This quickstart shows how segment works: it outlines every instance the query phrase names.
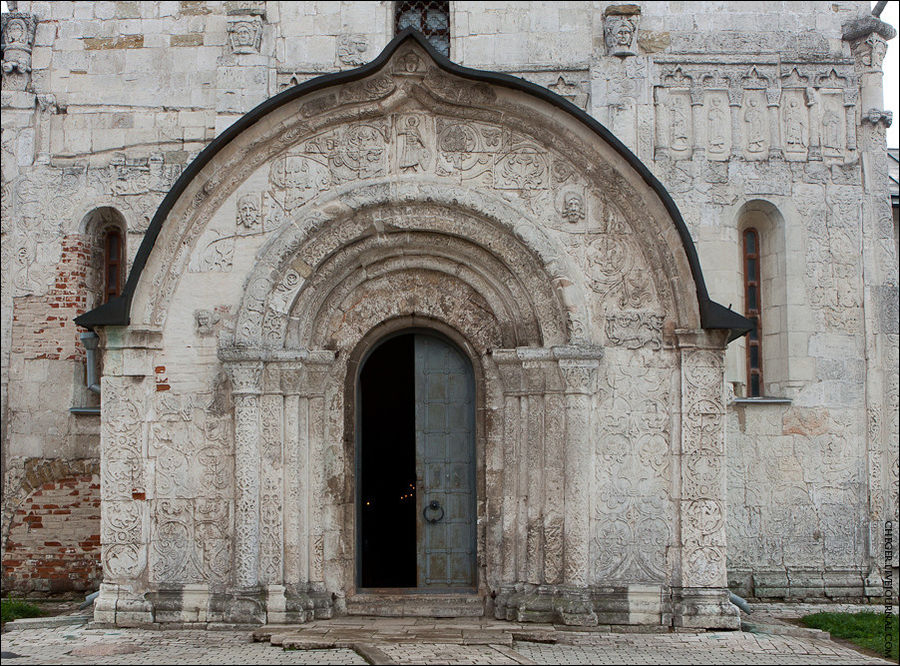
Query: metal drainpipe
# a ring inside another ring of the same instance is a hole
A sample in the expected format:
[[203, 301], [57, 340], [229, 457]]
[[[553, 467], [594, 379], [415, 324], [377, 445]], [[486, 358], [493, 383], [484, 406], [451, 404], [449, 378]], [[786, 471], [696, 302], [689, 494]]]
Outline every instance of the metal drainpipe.
[[89, 390], [99, 395], [101, 390], [98, 379], [96, 351], [98, 346], [99, 338], [93, 331], [89, 331], [80, 333], [80, 339], [86, 350], [86, 369], [87, 373], [86, 384]]
[[[86, 350], [86, 385], [89, 390], [99, 395], [101, 390], [98, 378], [96, 352], [99, 340], [98, 336], [92, 331], [80, 333], [80, 339]], [[80, 415], [100, 415], [100, 407], [71, 407], [69, 411], [73, 414]]]

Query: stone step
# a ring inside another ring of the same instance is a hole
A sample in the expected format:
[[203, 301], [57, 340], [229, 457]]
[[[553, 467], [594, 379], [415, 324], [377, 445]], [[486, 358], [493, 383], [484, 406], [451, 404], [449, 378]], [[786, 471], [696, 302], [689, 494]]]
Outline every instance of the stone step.
[[421, 594], [413, 595], [395, 594], [359, 594], [346, 599], [347, 615], [363, 615], [383, 617], [433, 617], [437, 618], [458, 617], [477, 617], [484, 616], [484, 601], [481, 596], [468, 594]]
[[71, 625], [80, 625], [90, 623], [93, 619], [93, 615], [89, 614], [79, 614], [75, 615], [65, 615], [49, 617], [29, 618], [18, 619], [4, 624], [4, 631], [14, 631], [35, 629], [52, 628]]

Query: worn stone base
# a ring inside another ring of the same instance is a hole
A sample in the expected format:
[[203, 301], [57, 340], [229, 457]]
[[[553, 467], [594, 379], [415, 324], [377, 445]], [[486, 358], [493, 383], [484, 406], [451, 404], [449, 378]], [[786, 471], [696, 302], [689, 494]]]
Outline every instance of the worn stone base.
[[521, 622], [546, 622], [573, 626], [630, 625], [670, 626], [672, 621], [671, 604], [668, 595], [661, 585], [636, 584], [619, 586], [598, 586], [587, 589], [574, 588], [565, 586], [540, 586], [521, 584], [503, 588], [495, 600], [495, 618]]
[[298, 590], [278, 585], [226, 592], [212, 592], [205, 584], [192, 584], [160, 589], [140, 595], [121, 585], [103, 583], [94, 606], [94, 622], [119, 626], [141, 626], [157, 623], [203, 625], [209, 624], [246, 625], [271, 623], [284, 624], [295, 624], [333, 617], [332, 597], [328, 592], [307, 589]]
[[824, 570], [790, 568], [785, 569], [764, 571], [729, 571], [729, 587], [737, 594], [748, 599], [766, 600], [863, 602], [884, 595], [880, 577], [862, 569]]
[[673, 613], [672, 622], [673, 626], [678, 627], [701, 629], [740, 629], [740, 614], [738, 608], [729, 601], [728, 591], [721, 588], [682, 588], [673, 590], [672, 594], [673, 604]]
[[[485, 599], [476, 595], [393, 595], [363, 594], [348, 598], [345, 605], [336, 609], [329, 592], [315, 589], [299, 589], [277, 585], [227, 592], [211, 591], [206, 585], [198, 584], [159, 589], [148, 593], [136, 593], [125, 586], [103, 583], [94, 606], [94, 621], [103, 624], [130, 627], [154, 624], [210, 625], [300, 624], [341, 614], [378, 616], [477, 617], [486, 615]], [[639, 584], [585, 588], [516, 584], [504, 587], [494, 600], [493, 616], [501, 620], [587, 627], [602, 625], [736, 629], [741, 625], [738, 611], [728, 600], [728, 591], [721, 589], [686, 589], [670, 591], [662, 585]]]

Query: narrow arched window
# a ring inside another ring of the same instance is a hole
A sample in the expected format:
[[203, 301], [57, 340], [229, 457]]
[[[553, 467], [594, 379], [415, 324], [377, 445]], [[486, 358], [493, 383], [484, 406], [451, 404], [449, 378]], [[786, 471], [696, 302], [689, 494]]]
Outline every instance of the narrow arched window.
[[104, 235], [104, 267], [103, 298], [105, 303], [121, 294], [122, 288], [123, 245], [121, 231], [117, 228], [109, 228]]
[[449, 57], [450, 43], [450, 21], [449, 2], [429, 1], [396, 1], [395, 24], [397, 32], [411, 27], [422, 33], [439, 53]]
[[744, 278], [745, 290], [745, 315], [754, 323], [754, 328], [748, 333], [746, 350], [747, 360], [747, 397], [758, 397], [763, 395], [762, 352], [761, 290], [760, 269], [760, 250], [759, 235], [755, 228], [748, 228], [743, 233]]

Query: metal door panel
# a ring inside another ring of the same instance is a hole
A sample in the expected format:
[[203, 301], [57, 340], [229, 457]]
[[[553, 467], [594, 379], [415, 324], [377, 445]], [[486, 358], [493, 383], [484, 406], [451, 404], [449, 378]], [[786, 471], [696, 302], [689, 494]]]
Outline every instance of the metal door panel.
[[[417, 498], [419, 509], [418, 552], [419, 588], [475, 587], [474, 376], [470, 362], [451, 345], [437, 338], [425, 335], [415, 335], [416, 455], [417, 476], [419, 483]], [[429, 508], [433, 501], [438, 508]]]

